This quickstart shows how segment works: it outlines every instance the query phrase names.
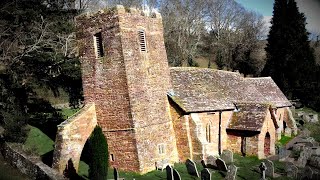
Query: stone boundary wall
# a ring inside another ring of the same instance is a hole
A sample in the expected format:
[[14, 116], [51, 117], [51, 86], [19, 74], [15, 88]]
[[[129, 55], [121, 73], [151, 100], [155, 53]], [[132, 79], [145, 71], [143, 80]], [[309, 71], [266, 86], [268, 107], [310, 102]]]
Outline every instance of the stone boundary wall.
[[45, 164], [38, 159], [30, 157], [18, 151], [14, 148], [8, 143], [5, 142], [0, 144], [0, 148], [1, 152], [3, 155], [5, 160], [10, 162], [10, 164], [19, 169], [19, 171], [33, 179], [50, 180], [62, 180], [66, 179], [56, 171]]

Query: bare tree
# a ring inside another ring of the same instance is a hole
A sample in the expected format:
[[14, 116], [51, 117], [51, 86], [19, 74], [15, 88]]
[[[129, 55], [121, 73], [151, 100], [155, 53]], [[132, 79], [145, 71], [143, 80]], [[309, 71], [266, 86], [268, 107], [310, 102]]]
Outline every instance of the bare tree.
[[203, 10], [205, 6], [205, 1], [203, 0], [196, 1], [188, 0], [165, 0], [161, 2], [160, 10], [163, 18], [166, 48], [168, 53], [169, 63], [174, 66], [181, 65], [187, 61], [192, 60], [198, 51], [198, 46], [202, 43], [201, 38], [205, 31], [205, 25], [203, 19]]

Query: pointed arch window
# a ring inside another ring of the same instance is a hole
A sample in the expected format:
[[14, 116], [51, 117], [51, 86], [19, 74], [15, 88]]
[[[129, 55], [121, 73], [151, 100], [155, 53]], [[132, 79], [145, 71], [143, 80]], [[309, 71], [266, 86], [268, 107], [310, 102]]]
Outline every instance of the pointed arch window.
[[145, 31], [143, 30], [139, 30], [138, 33], [139, 37], [140, 51], [142, 52], [146, 52], [147, 51], [146, 44], [146, 40]]
[[206, 126], [206, 138], [207, 142], [211, 143], [211, 128], [212, 130], [211, 125], [209, 122]]

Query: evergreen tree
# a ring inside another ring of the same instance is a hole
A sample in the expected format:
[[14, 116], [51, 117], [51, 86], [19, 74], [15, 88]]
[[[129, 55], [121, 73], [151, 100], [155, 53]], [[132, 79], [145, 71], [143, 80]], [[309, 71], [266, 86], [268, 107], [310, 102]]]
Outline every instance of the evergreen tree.
[[102, 130], [98, 125], [94, 130], [90, 138], [89, 143], [91, 157], [92, 157], [89, 164], [89, 178], [93, 180], [105, 180], [107, 179], [108, 169], [108, 148], [105, 136], [103, 134]]
[[267, 54], [267, 62], [262, 72], [262, 76], [271, 76], [278, 85], [289, 98], [295, 97], [299, 98], [303, 101], [306, 102], [308, 98], [308, 94], [312, 94], [312, 85], [315, 66], [315, 61], [313, 53], [308, 40], [308, 33], [305, 27], [306, 21], [304, 14], [299, 12], [296, 2], [293, 0], [275, 0], [274, 6], [273, 17], [271, 21], [272, 26], [271, 26], [267, 41], [268, 41], [267, 46], [265, 49]]

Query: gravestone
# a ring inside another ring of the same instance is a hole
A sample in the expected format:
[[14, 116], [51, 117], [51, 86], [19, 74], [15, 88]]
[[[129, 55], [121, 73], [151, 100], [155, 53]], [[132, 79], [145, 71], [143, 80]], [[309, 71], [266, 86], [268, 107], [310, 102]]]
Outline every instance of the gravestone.
[[227, 167], [225, 163], [222, 159], [218, 158], [216, 161], [217, 167], [220, 171], [224, 171], [227, 172]]
[[268, 160], [264, 160], [264, 162], [266, 166], [266, 176], [271, 177], [273, 178], [274, 176], [274, 166], [272, 161]]
[[303, 149], [301, 153], [300, 152], [300, 157], [298, 159], [298, 166], [304, 168], [307, 163], [308, 159], [310, 158], [312, 153], [312, 149], [309, 147], [303, 147]]
[[206, 168], [207, 167], [205, 161], [203, 160], [201, 160], [201, 166], [202, 164], [203, 168]]
[[291, 128], [287, 128], [289, 127], [285, 128], [285, 136], [290, 137], [291, 137], [292, 132]]
[[119, 175], [118, 171], [115, 167], [113, 172], [114, 178], [114, 180], [118, 180], [119, 176]]
[[290, 169], [292, 165], [293, 167], [294, 163], [292, 162], [285, 162], [285, 166], [284, 169], [285, 167], [285, 172], [288, 172]]
[[188, 159], [187, 158], [185, 165], [186, 163], [186, 167], [189, 174], [193, 176], [199, 177], [198, 171], [197, 170], [196, 165], [192, 160]]
[[173, 169], [173, 179], [176, 180], [181, 180], [181, 177], [179, 173], [176, 169]]
[[216, 162], [217, 159], [213, 156], [208, 156], [207, 159], [206, 167], [211, 168], [216, 168], [217, 167]]
[[221, 155], [221, 159], [223, 159], [226, 164], [229, 164], [233, 162], [233, 152], [229, 150], [223, 150], [222, 154]]
[[287, 170], [287, 176], [292, 178], [295, 179], [297, 178], [298, 172], [299, 170], [297, 166], [296, 168], [296, 166], [292, 164], [293, 165], [290, 165], [288, 166], [286, 172]]
[[313, 171], [310, 167], [306, 167], [304, 170], [304, 173], [308, 179], [312, 179], [313, 177], [314, 172]]
[[261, 173], [261, 180], [265, 180], [266, 178], [266, 170], [267, 168], [264, 162], [261, 162], [260, 167], [259, 165], [259, 169]]
[[228, 168], [228, 170], [227, 174], [225, 178], [227, 180], [235, 180], [236, 179], [237, 169], [239, 168], [234, 165], [230, 165]]
[[173, 174], [173, 170], [171, 166], [169, 164], [168, 166], [167, 164], [166, 169], [167, 180], [174, 180]]
[[201, 180], [211, 180], [211, 174], [207, 168], [206, 168], [202, 170], [201, 173]]

